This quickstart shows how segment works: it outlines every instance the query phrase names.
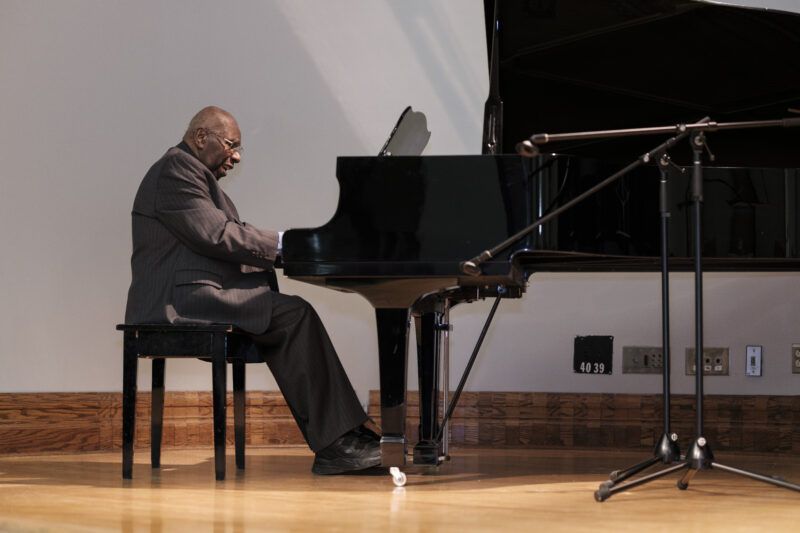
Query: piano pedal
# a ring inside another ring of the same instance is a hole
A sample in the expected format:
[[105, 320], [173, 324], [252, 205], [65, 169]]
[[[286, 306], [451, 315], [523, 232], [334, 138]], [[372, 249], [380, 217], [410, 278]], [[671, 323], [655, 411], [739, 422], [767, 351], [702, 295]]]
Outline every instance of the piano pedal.
[[[396, 487], [404, 487], [408, 481], [407, 473], [402, 471], [400, 467], [394, 466], [389, 468], [389, 473], [392, 477], [392, 481]], [[450, 461], [450, 455], [443, 455], [439, 457], [439, 464], [435, 465], [421, 465], [423, 471], [429, 472], [431, 468], [435, 469], [437, 467], [443, 462]], [[413, 470], [419, 472], [419, 465], [413, 465], [413, 462], [409, 467]], [[413, 455], [409, 455], [408, 458], [413, 460]]]

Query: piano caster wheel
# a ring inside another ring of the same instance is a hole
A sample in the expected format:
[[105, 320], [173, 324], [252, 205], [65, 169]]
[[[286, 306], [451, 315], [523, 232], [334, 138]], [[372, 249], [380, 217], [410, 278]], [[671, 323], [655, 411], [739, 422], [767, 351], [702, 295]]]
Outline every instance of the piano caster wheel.
[[398, 467], [390, 467], [389, 472], [392, 477], [394, 485], [398, 487], [403, 487], [407, 481], [407, 477], [405, 473], [401, 471]]

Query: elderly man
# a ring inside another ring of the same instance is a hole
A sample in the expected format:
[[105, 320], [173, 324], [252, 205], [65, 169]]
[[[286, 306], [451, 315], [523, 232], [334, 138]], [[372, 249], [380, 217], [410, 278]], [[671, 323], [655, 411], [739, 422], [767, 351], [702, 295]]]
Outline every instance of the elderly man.
[[170, 149], [147, 172], [136, 195], [132, 212], [132, 281], [127, 299], [126, 318], [127, 323], [232, 323], [250, 334], [260, 358], [268, 364], [315, 458], [312, 471], [317, 474], [334, 474], [368, 468], [380, 464], [380, 450], [377, 436], [362, 425], [368, 420], [315, 309], [300, 297], [271, 292], [266, 271], [272, 268], [279, 251], [279, 232], [258, 229], [241, 221], [234, 205], [217, 182], [241, 160], [241, 133], [234, 116], [217, 107], [206, 107], [193, 117], [181, 143]]

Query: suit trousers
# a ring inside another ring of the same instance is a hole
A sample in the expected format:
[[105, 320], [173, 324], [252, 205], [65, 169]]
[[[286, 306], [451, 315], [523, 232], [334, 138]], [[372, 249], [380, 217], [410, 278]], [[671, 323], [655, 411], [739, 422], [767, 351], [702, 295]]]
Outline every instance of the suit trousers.
[[267, 363], [304, 437], [312, 450], [316, 452], [326, 447], [343, 434], [366, 422], [368, 418], [350, 382], [320, 318], [311, 305], [300, 297], [274, 292], [271, 296], [272, 304], [272, 314], [269, 328], [262, 334], [252, 335], [253, 341], [258, 350], [260, 358]]

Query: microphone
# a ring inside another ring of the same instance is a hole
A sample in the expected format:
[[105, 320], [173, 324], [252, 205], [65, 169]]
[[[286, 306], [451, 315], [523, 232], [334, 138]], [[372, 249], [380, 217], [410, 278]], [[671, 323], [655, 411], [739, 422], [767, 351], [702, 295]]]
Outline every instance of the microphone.
[[515, 150], [521, 155], [527, 157], [534, 157], [538, 156], [540, 152], [537, 146], [529, 140], [524, 140], [516, 145]]
[[493, 257], [492, 253], [488, 250], [485, 250], [478, 255], [460, 264], [461, 270], [466, 274], [472, 276], [479, 276], [481, 273], [480, 265], [484, 262]]

